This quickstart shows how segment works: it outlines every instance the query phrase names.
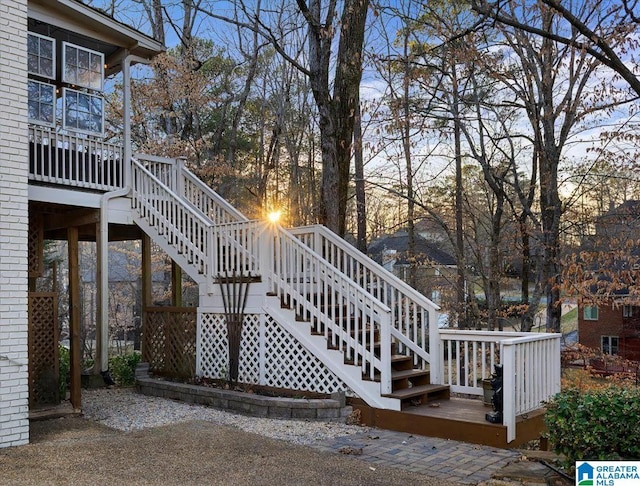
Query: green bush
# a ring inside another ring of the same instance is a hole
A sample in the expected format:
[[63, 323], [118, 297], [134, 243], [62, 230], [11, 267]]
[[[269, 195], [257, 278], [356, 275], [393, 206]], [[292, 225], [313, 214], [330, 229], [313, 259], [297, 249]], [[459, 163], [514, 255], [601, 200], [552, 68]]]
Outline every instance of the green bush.
[[109, 370], [112, 377], [117, 384], [121, 386], [130, 386], [135, 384], [135, 370], [141, 359], [140, 353], [134, 353], [130, 354], [113, 356], [109, 360]]
[[60, 397], [61, 401], [66, 399], [66, 394], [68, 386], [68, 382], [70, 374], [70, 350], [64, 346], [59, 345], [59, 371], [58, 384]]
[[577, 389], [570, 389], [559, 394], [548, 404], [545, 420], [551, 442], [555, 451], [566, 456], [568, 465], [572, 465], [577, 460], [613, 460], [636, 459], [640, 458], [640, 429], [636, 420], [640, 415], [640, 390], [636, 388], [621, 388], [613, 386], [605, 389], [581, 391]]

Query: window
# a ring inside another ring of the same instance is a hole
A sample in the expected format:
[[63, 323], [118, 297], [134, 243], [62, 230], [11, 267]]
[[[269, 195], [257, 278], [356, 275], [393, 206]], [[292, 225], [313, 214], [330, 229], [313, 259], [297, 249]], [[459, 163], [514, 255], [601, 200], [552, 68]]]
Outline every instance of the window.
[[633, 316], [633, 307], [629, 305], [624, 305], [623, 308], [623, 317], [627, 318]]
[[618, 336], [601, 336], [601, 349], [604, 354], [617, 355], [618, 353]]
[[28, 80], [28, 117], [30, 122], [49, 126], [53, 126], [55, 122], [55, 87], [52, 85], [32, 80]]
[[62, 81], [71, 84], [84, 87], [89, 89], [103, 91], [104, 64], [104, 57], [102, 53], [90, 50], [63, 41], [63, 66]]
[[66, 88], [63, 88], [63, 127], [69, 129], [86, 132], [92, 134], [103, 134], [103, 127], [104, 123], [103, 114], [103, 101], [102, 97]]
[[55, 40], [35, 33], [28, 33], [28, 73], [43, 77], [50, 79], [55, 79]]
[[596, 306], [585, 306], [583, 312], [584, 321], [585, 320], [598, 320], [598, 307]]

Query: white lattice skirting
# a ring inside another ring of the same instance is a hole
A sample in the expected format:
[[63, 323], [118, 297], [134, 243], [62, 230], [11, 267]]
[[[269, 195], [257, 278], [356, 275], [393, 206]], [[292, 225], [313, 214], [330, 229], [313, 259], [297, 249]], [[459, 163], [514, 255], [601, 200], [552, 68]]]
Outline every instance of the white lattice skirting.
[[[245, 316], [242, 333], [239, 369], [239, 382], [269, 386], [288, 389], [321, 393], [331, 393], [339, 391], [349, 392], [348, 387], [318, 359], [299, 343], [296, 339], [269, 316], [262, 314], [250, 314]], [[228, 379], [228, 351], [226, 327], [223, 314], [199, 313], [197, 373], [205, 378], [220, 379]]]

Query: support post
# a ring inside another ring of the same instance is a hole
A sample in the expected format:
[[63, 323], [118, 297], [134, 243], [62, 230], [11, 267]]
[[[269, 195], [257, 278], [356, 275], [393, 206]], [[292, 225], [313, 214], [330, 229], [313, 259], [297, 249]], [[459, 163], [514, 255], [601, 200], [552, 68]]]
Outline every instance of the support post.
[[172, 260], [171, 274], [172, 278], [171, 285], [172, 283], [172, 306], [177, 307], [182, 307], [183, 300], [182, 297], [182, 270], [176, 262]]
[[516, 362], [515, 358], [516, 350], [516, 346], [510, 343], [501, 342], [500, 359], [503, 366], [503, 423], [507, 428], [507, 443], [511, 442], [516, 439], [516, 401], [515, 378]]
[[144, 348], [145, 339], [144, 336], [147, 331], [145, 327], [147, 310], [152, 304], [152, 276], [151, 253], [151, 241], [149, 236], [143, 233], [141, 240], [141, 251], [142, 255], [141, 262], [142, 267], [141, 272], [141, 296], [142, 300], [141, 307], [140, 325], [141, 338], [141, 348], [143, 356], [143, 360], [147, 357], [146, 353], [149, 351]]
[[80, 335], [80, 304], [79, 269], [78, 252], [79, 248], [78, 241], [78, 227], [70, 227], [67, 229], [68, 249], [69, 285], [69, 305], [70, 349], [70, 375], [71, 379], [70, 388], [70, 398], [72, 406], [76, 411], [81, 411], [81, 358]]
[[99, 221], [96, 225], [96, 273], [95, 277], [96, 281], [96, 294], [95, 331], [96, 342], [95, 347], [95, 357], [93, 369], [93, 374], [99, 374], [101, 370], [102, 342], [101, 336], [102, 336], [103, 317], [102, 312], [102, 300], [101, 296], [103, 291], [102, 274], [102, 255], [103, 251], [102, 244], [103, 235], [101, 233], [101, 225]]

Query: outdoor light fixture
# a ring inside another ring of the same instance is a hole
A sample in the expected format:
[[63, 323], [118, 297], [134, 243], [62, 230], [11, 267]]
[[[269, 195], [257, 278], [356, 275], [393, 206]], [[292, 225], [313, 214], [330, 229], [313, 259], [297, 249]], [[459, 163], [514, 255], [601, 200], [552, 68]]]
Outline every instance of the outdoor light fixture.
[[281, 217], [281, 211], [279, 210], [275, 210], [270, 212], [269, 212], [267, 216], [268, 220], [272, 223], [278, 223]]

